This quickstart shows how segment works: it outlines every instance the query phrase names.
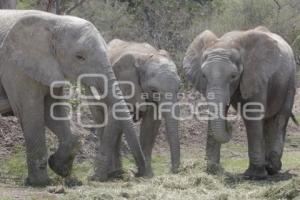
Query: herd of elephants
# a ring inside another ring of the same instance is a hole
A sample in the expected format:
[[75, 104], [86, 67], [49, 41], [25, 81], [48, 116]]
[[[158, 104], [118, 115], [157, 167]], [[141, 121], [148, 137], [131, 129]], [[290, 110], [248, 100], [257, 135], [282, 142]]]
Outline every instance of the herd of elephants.
[[[70, 131], [70, 120], [54, 120], [52, 114], [62, 117], [67, 116], [67, 109], [63, 105], [51, 111], [52, 104], [65, 101], [54, 98], [50, 93], [50, 88], [58, 95], [64, 95], [63, 85], [51, 83], [62, 83], [66, 80], [75, 80], [83, 74], [100, 74], [107, 77], [108, 94], [105, 98], [90, 100], [94, 102], [102, 102], [108, 106], [109, 113], [92, 103], [90, 107], [95, 122], [100, 122], [107, 118], [107, 125], [97, 129], [98, 147], [96, 152], [94, 173], [91, 179], [95, 181], [106, 181], [122, 173], [122, 165], [120, 155], [120, 146], [123, 132], [137, 166], [136, 176], [152, 177], [151, 158], [152, 151], [161, 121], [153, 116], [157, 108], [152, 106], [137, 107], [138, 113], [142, 113], [140, 133], [136, 133], [134, 121], [127, 103], [135, 104], [145, 102], [151, 102], [157, 105], [164, 104], [169, 112], [163, 112], [162, 116], [165, 121], [167, 139], [170, 146], [171, 162], [171, 171], [176, 174], [180, 169], [180, 140], [178, 128], [179, 121], [173, 114], [179, 114], [179, 107], [170, 108], [179, 101], [177, 95], [181, 83], [176, 67], [167, 51], [157, 49], [147, 43], [128, 42], [116, 39], [107, 44], [93, 24], [83, 19], [71, 16], [60, 16], [40, 11], [0, 10], [0, 113], [13, 112], [19, 120], [24, 133], [28, 172], [25, 184], [31, 186], [44, 186], [51, 183], [47, 171], [47, 165], [57, 174], [63, 177], [70, 177], [75, 156], [80, 144], [78, 136]], [[230, 124], [221, 116], [226, 116], [229, 106], [236, 108], [240, 105], [246, 105], [253, 110], [246, 116], [242, 116], [246, 128], [248, 143], [249, 166], [244, 174], [244, 178], [256, 180], [264, 179], [279, 172], [282, 166], [281, 160], [283, 152], [287, 123], [292, 116], [292, 108], [294, 104], [296, 65], [292, 49], [283, 38], [264, 27], [259, 27], [246, 31], [231, 31], [218, 38], [213, 32], [206, 30], [199, 34], [188, 47], [182, 65], [186, 78], [207, 99], [209, 112], [217, 113], [217, 117], [208, 120], [208, 130], [206, 152], [207, 172], [213, 173], [220, 169], [220, 152], [221, 144], [228, 142], [231, 137]], [[48, 158], [45, 131], [46, 126], [58, 137], [59, 143], [57, 151]], [[103, 94], [105, 84], [97, 78], [82, 79], [88, 94], [94, 94], [93, 89]], [[130, 93], [125, 85], [118, 84], [118, 81], [131, 81], [135, 88], [135, 94], [128, 99], [122, 95]], [[112, 108], [116, 103], [122, 111], [118, 113], [122, 120], [114, 118]], [[154, 92], [162, 95], [159, 100], [153, 98]], [[147, 98], [142, 98], [144, 93], [148, 94]], [[257, 108], [260, 104], [263, 110]]]

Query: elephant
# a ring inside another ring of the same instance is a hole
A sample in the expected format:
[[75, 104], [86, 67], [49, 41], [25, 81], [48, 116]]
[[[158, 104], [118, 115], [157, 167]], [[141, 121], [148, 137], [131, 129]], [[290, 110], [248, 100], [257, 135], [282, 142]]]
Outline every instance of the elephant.
[[[47, 171], [47, 159], [50, 167], [55, 173], [63, 177], [70, 177], [73, 161], [79, 145], [78, 137], [71, 133], [69, 120], [55, 120], [51, 114], [51, 105], [65, 101], [53, 97], [51, 90], [57, 95], [63, 95], [63, 84], [59, 84], [67, 80], [75, 80], [82, 75], [102, 75], [107, 78], [107, 97], [105, 103], [109, 107], [117, 103], [124, 109], [122, 116], [129, 118], [119, 122], [125, 135], [138, 167], [139, 175], [145, 174], [146, 162], [132, 120], [128, 109], [118, 85], [107, 54], [107, 45], [102, 36], [92, 23], [80, 18], [69, 16], [60, 16], [40, 11], [1, 10], [0, 15], [0, 93], [0, 113], [6, 112], [11, 108], [13, 112], [18, 118], [24, 133], [28, 171], [28, 176], [25, 181], [26, 185], [39, 186], [49, 185], [50, 181]], [[48, 158], [45, 136], [45, 127], [49, 128], [58, 138], [59, 146], [56, 152]], [[96, 77], [82, 79], [82, 84], [87, 86], [88, 91], [94, 89], [100, 93], [106, 90], [103, 81]], [[55, 117], [67, 117], [67, 108], [63, 106], [56, 106], [53, 112]], [[113, 96], [112, 85], [115, 89]]]
[[283, 152], [287, 124], [289, 119], [292, 115], [292, 109], [294, 101], [295, 89], [295, 73], [296, 65], [291, 47], [280, 36], [273, 33], [263, 26], [245, 31], [235, 31], [229, 32], [218, 38], [210, 29], [200, 33], [193, 41], [188, 48], [183, 61], [183, 68], [188, 79], [197, 90], [206, 97], [209, 113], [213, 113], [215, 116], [208, 119], [208, 132], [206, 148], [206, 159], [208, 172], [214, 173], [223, 169], [220, 165], [220, 154], [221, 144], [229, 141], [231, 137], [230, 126], [226, 119], [228, 109], [231, 104], [235, 109], [240, 108], [247, 133], [248, 145], [249, 166], [243, 175], [247, 179], [265, 179], [268, 175], [272, 175], [278, 173], [282, 166], [281, 160]]
[[[108, 55], [115, 73], [118, 81], [130, 81], [133, 86], [129, 88], [128, 84], [120, 84], [120, 87], [126, 97], [127, 104], [132, 105], [131, 113], [132, 111], [135, 121], [141, 119], [140, 136], [140, 141], [146, 161], [146, 175], [151, 178], [153, 175], [151, 164], [151, 159], [152, 151], [159, 128], [162, 120], [153, 113], [158, 112], [159, 105], [166, 104], [163, 108], [168, 110], [161, 115], [165, 119], [167, 136], [170, 147], [172, 167], [171, 171], [177, 173], [180, 163], [180, 144], [178, 132], [178, 120], [174, 118], [171, 112], [171, 107], [177, 103], [177, 95], [180, 84], [180, 79], [177, 73], [177, 68], [166, 51], [156, 49], [148, 43], [141, 43], [129, 42], [117, 39], [115, 39], [108, 43]], [[105, 163], [112, 163], [108, 166], [103, 166], [102, 161], [103, 154], [101, 152], [101, 146], [105, 146], [103, 128], [96, 131], [99, 139], [99, 152], [97, 152], [95, 163], [95, 172], [91, 179], [101, 181], [110, 178], [115, 178], [121, 175], [120, 147], [122, 130], [117, 125], [114, 118], [110, 118], [107, 125], [112, 127], [109, 134], [113, 136], [117, 144], [108, 159]], [[174, 106], [174, 112], [178, 117], [179, 113], [179, 106]], [[110, 174], [111, 176], [105, 178], [102, 174]], [[134, 93], [131, 97], [130, 95], [133, 89], [134, 87]], [[158, 99], [153, 95], [159, 95]], [[168, 93], [170, 97], [166, 97]]]

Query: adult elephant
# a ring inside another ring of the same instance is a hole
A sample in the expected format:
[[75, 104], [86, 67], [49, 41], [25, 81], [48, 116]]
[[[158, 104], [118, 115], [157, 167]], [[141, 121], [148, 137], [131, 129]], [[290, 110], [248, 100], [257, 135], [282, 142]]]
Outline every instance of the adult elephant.
[[[249, 166], [244, 174], [246, 178], [255, 179], [261, 179], [266, 178], [267, 174], [271, 175], [276, 173], [280, 170], [282, 165], [281, 160], [286, 132], [286, 128], [293, 106], [295, 91], [295, 63], [293, 53], [289, 45], [279, 36], [269, 31], [263, 27], [259, 27], [255, 29], [246, 31], [234, 31], [226, 34], [219, 38], [215, 34], [210, 31], [205, 31], [196, 37], [189, 47], [187, 51], [183, 62], [183, 66], [187, 76], [196, 88], [207, 98], [209, 111], [217, 116], [209, 119], [206, 153], [208, 169], [213, 169], [219, 166], [220, 158], [220, 150], [221, 144], [229, 141], [231, 136], [227, 121], [221, 116], [226, 116], [229, 105], [232, 105], [236, 109], [240, 103], [242, 108], [243, 118], [247, 133], [248, 142]], [[248, 112], [250, 108], [252, 112]]]
[[[170, 146], [172, 166], [172, 172], [177, 172], [180, 164], [180, 146], [178, 132], [178, 121], [176, 117], [179, 117], [179, 106], [176, 106], [177, 100], [177, 93], [179, 89], [180, 81], [175, 64], [174, 63], [167, 52], [163, 50], [158, 50], [146, 43], [140, 43], [128, 42], [116, 39], [108, 43], [108, 54], [118, 81], [130, 81], [133, 86], [124, 83], [120, 85], [121, 90], [129, 97], [126, 101], [130, 106], [136, 120], [142, 119], [140, 130], [140, 141], [146, 160], [146, 172], [147, 176], [152, 177], [151, 158], [152, 151], [161, 121], [157, 113], [161, 111], [162, 116], [165, 120], [167, 137]], [[103, 155], [100, 148], [106, 145], [103, 141], [103, 129], [98, 129], [98, 135], [100, 142], [99, 151], [97, 154], [95, 164], [95, 173], [92, 178], [95, 180], [105, 180], [110, 177], [103, 177], [104, 174], [119, 175], [121, 169], [120, 152], [121, 130], [116, 123], [116, 119], [110, 118], [107, 126], [112, 128], [106, 133], [112, 135], [118, 144], [115, 148], [110, 157], [110, 161], [104, 163], [112, 163], [108, 166], [102, 166]]]
[[[6, 112], [9, 105], [12, 109], [15, 115], [19, 118], [25, 138], [27, 158], [28, 174], [26, 181], [28, 185], [40, 186], [49, 184], [49, 178], [47, 174], [47, 151], [45, 137], [45, 126], [55, 133], [59, 140], [59, 146], [57, 152], [50, 156], [48, 161], [51, 169], [59, 175], [65, 177], [70, 175], [73, 161], [78, 145], [78, 138], [71, 133], [69, 121], [57, 121], [52, 118], [50, 113], [51, 105], [59, 101], [50, 94], [50, 86], [53, 82], [68, 79], [76, 80], [81, 74], [103, 75], [107, 77], [108, 92], [106, 104], [111, 106], [117, 103], [124, 109], [123, 116], [129, 118], [130, 114], [118, 86], [108, 58], [106, 44], [99, 32], [91, 23], [79, 18], [68, 16], [60, 16], [39, 11], [0, 11], [0, 58], [1, 104], [2, 112]], [[145, 160], [135, 132], [133, 121], [129, 119], [120, 121], [121, 126], [124, 131], [139, 169], [139, 174], [143, 175], [145, 170]], [[81, 81], [89, 88], [93, 87], [101, 93], [105, 90], [103, 81], [98, 78], [86, 78]], [[54, 109], [54, 115], [60, 117], [67, 116], [66, 108], [61, 106]], [[62, 95], [62, 85], [56, 84], [52, 86], [56, 95]], [[115, 84], [116, 95], [112, 96], [112, 88]], [[9, 104], [5, 107], [5, 101]]]

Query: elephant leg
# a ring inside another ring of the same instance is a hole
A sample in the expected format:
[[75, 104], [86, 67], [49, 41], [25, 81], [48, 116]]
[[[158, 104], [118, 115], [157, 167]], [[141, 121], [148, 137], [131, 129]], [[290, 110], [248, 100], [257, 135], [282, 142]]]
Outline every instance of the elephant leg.
[[[25, 185], [38, 186], [45, 186], [50, 184], [50, 180], [48, 176], [47, 169], [47, 161], [48, 157], [47, 152], [45, 132], [44, 109], [44, 98], [47, 88], [42, 86], [36, 82], [21, 74], [17, 74], [12, 71], [8, 71], [12, 73], [9, 73], [1, 77], [1, 81], [7, 93], [6, 93], [13, 111], [18, 118], [22, 128], [24, 134], [26, 150], [26, 156], [28, 172], [28, 176], [25, 181]], [[17, 77], [13, 79], [11, 77]]]
[[216, 141], [210, 132], [211, 129], [210, 128], [211, 124], [209, 120], [208, 122], [208, 131], [206, 149], [206, 153], [207, 171], [208, 173], [215, 174], [219, 172], [222, 169], [220, 165], [220, 156], [221, 144]]
[[161, 124], [161, 121], [159, 120], [154, 119], [154, 109], [152, 106], [148, 106], [147, 110], [144, 117], [143, 117], [140, 130], [140, 141], [143, 152], [145, 156], [146, 164], [146, 176], [149, 177], [153, 177], [153, 173], [151, 165], [152, 154], [153, 146], [154, 148], [155, 139], [158, 133], [160, 124]]
[[98, 130], [98, 144], [94, 165], [94, 174], [91, 178], [91, 180], [96, 181], [107, 181], [110, 176], [111, 170], [114, 166], [116, 167], [117, 159], [120, 159], [118, 154], [116, 157], [116, 150], [119, 151], [119, 149], [117, 149], [118, 139], [119, 141], [121, 136], [122, 130], [119, 121], [115, 121], [110, 110], [108, 114], [108, 123], [105, 127]]
[[[116, 145], [113, 150], [110, 166], [110, 169], [108, 173], [108, 177], [106, 178], [120, 178], [120, 175], [123, 174], [121, 161], [120, 150], [121, 141], [122, 135], [120, 131], [118, 134], [117, 142], [116, 140]], [[105, 129], [104, 127], [100, 128], [97, 128], [96, 132], [97, 132], [96, 153], [96, 158], [94, 164], [95, 171], [104, 171], [100, 169], [103, 167], [103, 158], [101, 158], [101, 151], [103, 141], [103, 136]], [[102, 124], [104, 120], [104, 111], [102, 107], [90, 105], [90, 109], [97, 124]], [[98, 180], [96, 172], [92, 177], [93, 180]], [[114, 131], [113, 129], [112, 132]]]
[[289, 92], [286, 98], [286, 100], [279, 112], [273, 117], [267, 120], [266, 121], [264, 127], [265, 132], [266, 150], [266, 169], [269, 175], [273, 175], [277, 173], [281, 170], [282, 164], [281, 160], [283, 152], [286, 133], [286, 129], [288, 122], [289, 119], [291, 115], [291, 112], [293, 105], [294, 92]]
[[[45, 186], [50, 184], [50, 180], [48, 176], [47, 169], [47, 161], [48, 157], [46, 144], [44, 116], [44, 103], [42, 98], [38, 97], [27, 96], [23, 96], [23, 101], [19, 103], [12, 103], [13, 108], [19, 119], [24, 134], [26, 150], [26, 156], [28, 171], [28, 176], [25, 181], [25, 185], [36, 186]], [[30, 99], [34, 101], [30, 101]]]
[[7, 113], [12, 111], [12, 109], [7, 98], [3, 97], [0, 97], [0, 113], [3, 114]]
[[[102, 172], [103, 174], [104, 168], [103, 170], [105, 160], [102, 154], [101, 155], [102, 147], [101, 142], [103, 138], [102, 139], [103, 133], [105, 128], [98, 128], [96, 131], [97, 138], [96, 145], [96, 153], [94, 163], [94, 174], [89, 178], [93, 181], [96, 181], [100, 179], [101, 175]], [[108, 178], [106, 174], [105, 179], [106, 180]], [[100, 117], [102, 118], [103, 116], [101, 115]]]
[[[79, 149], [79, 136], [74, 135], [71, 133], [70, 124], [69, 120], [55, 120], [51, 115], [50, 110], [52, 104], [58, 102], [58, 101], [54, 99], [48, 94], [45, 98], [45, 121], [47, 126], [58, 138], [59, 142], [59, 146], [56, 152], [52, 155], [50, 157], [48, 161], [50, 167], [54, 172], [63, 177], [67, 177], [70, 176], [74, 159], [78, 149]], [[53, 115], [56, 117], [67, 117], [67, 109], [63, 106], [56, 106], [53, 111]]]
[[3, 114], [10, 112], [12, 112], [12, 109], [9, 103], [9, 101], [5, 91], [3, 87], [2, 86], [1, 84], [0, 86], [0, 113]]
[[264, 127], [265, 131], [266, 151], [266, 169], [269, 175], [273, 175], [279, 172], [282, 166], [281, 159], [283, 151], [284, 143], [285, 131], [286, 127], [289, 117], [278, 114], [276, 116], [266, 121]]
[[245, 173], [244, 174], [245, 178], [257, 180], [264, 179], [267, 177], [267, 173], [265, 169], [265, 142], [263, 132], [263, 124], [262, 120], [250, 120], [244, 119], [244, 121], [247, 133], [248, 143], [248, 153], [250, 161], [249, 166]]
[[120, 131], [115, 133], [118, 135], [115, 141], [116, 145], [113, 148], [111, 163], [110, 165], [109, 178], [122, 178], [122, 176], [124, 173], [124, 171], [122, 169], [121, 154], [120, 149], [121, 151], [122, 136], [122, 132]]
[[26, 147], [27, 159], [28, 172], [28, 176], [25, 182], [26, 185], [37, 186], [45, 186], [51, 183], [47, 173], [47, 161], [48, 157], [47, 153], [45, 133], [43, 111], [43, 102], [41, 101], [31, 105], [29, 104], [22, 106], [22, 113], [20, 116], [22, 129], [23, 129]]
[[[220, 164], [221, 144], [216, 141], [212, 134], [212, 127], [211, 121], [208, 121], [208, 130], [206, 148], [206, 155], [207, 169], [206, 169], [208, 173], [212, 174], [216, 174], [219, 172], [223, 171], [223, 169], [221, 165]], [[236, 110], [237, 106], [237, 102], [233, 99], [231, 99], [231, 104]], [[225, 109], [226, 116], [229, 109], [229, 107], [228, 105]]]

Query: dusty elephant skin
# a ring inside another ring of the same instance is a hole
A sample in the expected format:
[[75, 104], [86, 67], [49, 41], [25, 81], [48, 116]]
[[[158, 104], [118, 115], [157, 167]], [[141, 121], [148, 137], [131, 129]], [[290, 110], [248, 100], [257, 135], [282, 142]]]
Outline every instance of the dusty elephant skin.
[[[262, 120], [252, 120], [248, 117], [259, 117], [261, 113], [255, 112], [242, 117], [247, 131], [248, 145], [248, 151], [250, 162], [249, 167], [244, 174], [246, 178], [255, 179], [262, 179], [266, 178], [267, 174], [271, 175], [277, 173], [281, 168], [281, 159], [283, 151], [287, 123], [291, 115], [294, 100], [295, 90], [295, 72], [296, 66], [292, 50], [288, 44], [279, 36], [270, 32], [264, 27], [259, 27], [255, 29], [246, 31], [234, 31], [226, 34], [219, 38], [210, 31], [205, 31], [196, 37], [187, 50], [183, 63], [184, 69], [188, 78], [193, 84], [203, 95], [207, 97], [207, 102], [219, 105], [223, 105], [216, 118], [209, 121], [208, 126], [208, 137], [206, 151], [208, 170], [219, 168], [221, 144], [230, 141], [230, 134], [228, 130], [228, 123], [220, 116], [226, 116], [229, 105], [237, 108], [238, 104], [244, 105], [250, 102], [257, 102], [264, 106], [264, 116]], [[215, 106], [208, 106], [211, 112], [215, 111]], [[258, 108], [252, 105], [250, 108]]]
[[[57, 152], [50, 157], [48, 162], [52, 170], [61, 176], [66, 177], [70, 175], [73, 161], [78, 147], [78, 138], [71, 133], [69, 121], [56, 121], [50, 115], [50, 108], [52, 104], [61, 101], [53, 98], [50, 94], [50, 85], [55, 81], [63, 81], [67, 79], [76, 80], [81, 74], [102, 74], [108, 78], [108, 87], [111, 89], [116, 80], [106, 53], [106, 44], [102, 37], [95, 27], [89, 22], [79, 18], [68, 16], [60, 16], [38, 11], [14, 11], [2, 10], [0, 14], [0, 41], [1, 105], [1, 112], [7, 112], [8, 107], [11, 107], [15, 115], [19, 118], [24, 134], [26, 146], [28, 172], [27, 185], [42, 186], [49, 184], [49, 178], [47, 172], [47, 150], [45, 140], [45, 126], [56, 134], [59, 140], [59, 146]], [[135, 132], [132, 120], [124, 120], [119, 123], [124, 131], [141, 175], [145, 175], [145, 160]], [[127, 107], [117, 84], [116, 89], [117, 96], [113, 97], [112, 93], [109, 89], [106, 103], [109, 107], [118, 102], [125, 110], [122, 115], [129, 118], [130, 113], [126, 111]], [[85, 86], [93, 87], [101, 93], [104, 89], [102, 81], [95, 78], [83, 79]], [[53, 111], [55, 116], [63, 117], [67, 115], [66, 107], [60, 106]], [[56, 84], [54, 88], [56, 95], [62, 94], [62, 85]]]
[[[140, 43], [128, 42], [116, 39], [108, 43], [108, 54], [118, 81], [129, 81], [134, 85], [135, 92], [132, 98], [126, 99], [127, 103], [133, 106], [135, 115], [139, 115], [138, 119], [141, 119], [140, 137], [140, 141], [146, 160], [147, 168], [146, 172], [147, 176], [152, 177], [151, 159], [152, 151], [161, 121], [153, 114], [157, 111], [160, 104], [170, 103], [163, 108], [171, 111], [162, 113], [162, 117], [166, 120], [167, 137], [170, 147], [172, 167], [172, 172], [177, 173], [180, 162], [180, 146], [178, 132], [178, 121], [173, 116], [171, 112], [172, 107], [177, 101], [177, 95], [179, 88], [180, 80], [175, 65], [166, 51], [162, 50], [158, 50], [146, 43]], [[107, 127], [104, 129], [98, 129], [98, 137], [100, 141], [95, 164], [95, 173], [92, 179], [100, 180], [108, 177], [102, 177], [104, 170], [109, 170], [109, 174], [113, 176], [121, 173], [115, 173], [121, 170], [120, 149], [120, 143], [122, 130], [119, 128], [115, 119], [109, 118]], [[103, 156], [101, 148], [106, 144], [106, 139], [107, 135], [112, 135], [118, 144], [112, 153], [109, 159], [110, 169], [102, 165]], [[132, 88], [125, 84], [119, 85], [125, 95], [130, 95]], [[179, 106], [175, 107], [175, 117], [179, 115]], [[151, 105], [137, 106], [146, 103], [154, 103]], [[161, 98], [152, 98], [156, 95]], [[170, 97], [165, 97], [168, 92]]]

